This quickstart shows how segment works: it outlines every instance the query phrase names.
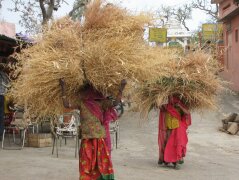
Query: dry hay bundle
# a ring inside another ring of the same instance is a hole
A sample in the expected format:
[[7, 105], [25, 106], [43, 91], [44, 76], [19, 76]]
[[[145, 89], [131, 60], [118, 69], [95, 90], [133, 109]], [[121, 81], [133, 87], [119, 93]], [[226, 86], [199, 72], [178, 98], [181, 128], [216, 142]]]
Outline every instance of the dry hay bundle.
[[130, 79], [134, 81], [138, 81], [141, 79], [145, 79], [146, 74], [143, 65], [145, 62], [145, 54], [147, 54], [147, 46], [143, 38], [144, 28], [143, 30], [144, 25], [150, 22], [150, 16], [144, 15], [133, 15], [124, 9], [111, 5], [102, 6], [102, 1], [97, 0], [88, 6], [85, 15], [85, 21], [82, 28], [82, 38], [84, 43], [84, 47], [82, 55], [82, 59], [84, 60], [84, 68], [86, 76], [89, 82], [94, 85], [94, 87], [105, 94], [110, 93], [115, 93], [118, 88], [119, 84], [122, 79]]
[[[85, 21], [82, 30], [84, 32], [90, 32], [94, 31], [94, 33], [90, 33], [94, 36], [91, 38], [95, 38], [98, 34], [99, 30], [108, 32], [106, 36], [110, 36], [114, 37], [119, 35], [122, 36], [124, 35], [129, 36], [133, 34], [137, 34], [138, 37], [142, 37], [144, 28], [143, 29], [144, 25], [150, 23], [150, 22], [152, 18], [153, 17], [148, 14], [144, 14], [142, 13], [138, 15], [133, 15], [128, 11], [127, 10], [114, 5], [102, 5], [104, 4], [102, 0], [93, 0], [87, 7], [87, 9], [84, 15], [85, 17]], [[99, 35], [102, 35], [101, 31]], [[95, 35], [93, 34], [96, 33]]]
[[22, 105], [27, 105], [31, 114], [44, 115], [60, 114], [63, 110], [62, 101], [60, 94], [61, 93], [59, 83], [59, 79], [64, 77], [66, 81], [68, 89], [67, 90], [67, 95], [72, 95], [72, 92], [77, 91], [77, 87], [83, 83], [83, 73], [80, 66], [81, 43], [77, 29], [78, 24], [73, 22], [68, 19], [63, 19], [52, 25], [52, 26], [49, 30], [45, 32], [43, 38], [39, 40], [39, 42], [33, 46], [25, 50], [20, 54], [18, 59], [20, 60], [18, 70], [20, 69], [20, 74], [16, 82], [13, 82], [13, 86], [10, 93], [14, 97], [17, 104]]
[[119, 84], [122, 79], [130, 79], [133, 81], [139, 81], [147, 76], [144, 65], [145, 63], [145, 57], [143, 53], [146, 48], [145, 45], [140, 44], [136, 44], [134, 40], [129, 37], [117, 37], [115, 38], [110, 38], [98, 40], [93, 43], [89, 43], [84, 49], [83, 54], [85, 73], [88, 80], [97, 89], [104, 93], [113, 93], [117, 89]]
[[104, 93], [115, 92], [121, 80], [126, 78], [135, 81], [142, 80], [148, 74], [143, 72], [145, 60], [153, 51], [148, 49], [142, 37], [144, 24], [148, 22], [148, 18], [141, 16], [134, 16], [130, 14], [125, 10], [115, 6], [103, 6], [101, 1], [97, 0], [90, 4], [86, 12], [85, 23], [81, 25], [72, 21], [67, 18], [57, 21], [43, 34], [37, 44], [23, 51], [19, 57], [20, 61], [20, 66], [17, 71], [21, 73], [17, 81], [13, 83], [13, 87], [10, 93], [14, 96], [18, 105], [27, 104], [30, 112], [41, 116], [48, 115], [60, 114], [63, 108], [62, 106], [61, 93], [59, 83], [59, 78], [65, 78], [67, 86], [67, 96], [73, 96], [69, 99], [74, 102], [76, 92], [86, 79], [97, 89]]
[[189, 108], [190, 110], [212, 108], [216, 107], [215, 98], [217, 94], [222, 88], [222, 84], [221, 80], [217, 77], [216, 73], [219, 67], [216, 61], [209, 56], [201, 52], [196, 52], [190, 54], [185, 57], [178, 58], [164, 64], [157, 68], [159, 71], [156, 78], [147, 81], [140, 86], [137, 90], [135, 95], [136, 101], [141, 112], [143, 116], [146, 116], [150, 110], [154, 107], [159, 107], [163, 104], [166, 103], [169, 96], [177, 94], [185, 103]]

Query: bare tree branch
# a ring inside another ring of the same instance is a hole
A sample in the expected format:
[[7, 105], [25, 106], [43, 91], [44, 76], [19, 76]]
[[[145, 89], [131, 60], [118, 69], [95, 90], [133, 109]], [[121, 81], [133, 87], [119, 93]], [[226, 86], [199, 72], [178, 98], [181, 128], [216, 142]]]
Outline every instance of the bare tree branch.
[[190, 5], [186, 4], [182, 5], [184, 6], [178, 8], [177, 10], [172, 13], [175, 17], [177, 21], [178, 20], [187, 30], [188, 32], [189, 30], [189, 29], [186, 25], [186, 20], [191, 18], [192, 7]]
[[202, 10], [202, 11], [206, 12], [206, 14], [210, 15], [213, 19], [218, 20], [218, 14], [219, 10], [218, 12], [219, 9], [218, 4], [213, 5], [212, 3], [211, 5], [211, 0], [194, 0], [192, 3], [192, 7], [196, 9]]
[[[21, 20], [19, 21], [20, 25], [26, 29], [28, 33], [37, 33], [41, 31], [41, 26], [44, 25], [48, 24], [48, 22], [52, 19], [54, 10], [57, 11], [61, 4], [66, 2], [66, 0], [10, 0], [14, 3], [14, 7], [10, 8], [9, 10], [14, 12], [18, 12], [20, 14]], [[4, 0], [0, 0], [0, 4], [2, 1]]]
[[42, 24], [43, 24], [47, 23], [45, 21], [47, 17], [46, 9], [45, 8], [44, 4], [44, 0], [39, 0], [40, 7], [42, 14], [43, 21]]
[[0, 0], [0, 10], [2, 7], [2, 1], [4, 0]]
[[89, 0], [76, 0], [74, 4], [73, 9], [69, 12], [69, 16], [73, 17], [74, 19], [81, 18], [82, 14], [83, 15], [86, 5], [91, 1]]
[[47, 21], [48, 21], [52, 18], [53, 14], [53, 12], [55, 5], [55, 0], [50, 0], [50, 1], [47, 8]]
[[[27, 29], [27, 32], [35, 33], [39, 32], [40, 28], [40, 23], [39, 14], [41, 14], [39, 10], [38, 0], [10, 0], [14, 3], [14, 7], [10, 8], [9, 10], [14, 12], [18, 12], [21, 19], [19, 22], [19, 24]], [[42, 17], [42, 16], [40, 17], [41, 19]]]
[[187, 4], [184, 5], [180, 7], [174, 8], [171, 6], [161, 6], [161, 8], [157, 11], [157, 15], [160, 17], [163, 24], [164, 25], [170, 18], [174, 18], [175, 19], [187, 29], [188, 32], [189, 30], [189, 29], [186, 25], [186, 20], [190, 19], [191, 17], [192, 8], [191, 5]]
[[161, 22], [162, 27], [163, 26], [167, 23], [165, 22], [168, 22], [169, 18], [173, 16], [172, 15], [173, 8], [169, 6], [164, 6], [162, 5], [156, 12], [157, 18], [158, 16]]

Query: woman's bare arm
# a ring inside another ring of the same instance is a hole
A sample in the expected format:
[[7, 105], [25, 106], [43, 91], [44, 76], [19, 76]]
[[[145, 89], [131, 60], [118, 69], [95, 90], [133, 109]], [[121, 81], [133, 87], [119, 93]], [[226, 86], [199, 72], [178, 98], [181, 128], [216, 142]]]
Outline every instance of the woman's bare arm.
[[186, 114], [190, 114], [189, 110], [188, 110], [180, 105], [180, 104], [177, 103], [176, 106], [177, 106]]
[[63, 78], [61, 78], [60, 80], [59, 78], [59, 83], [61, 87], [61, 91], [62, 95], [61, 97], [62, 97], [63, 104], [65, 108], [70, 108], [70, 105], [68, 100], [66, 96], [65, 89], [65, 82]]
[[66, 92], [65, 88], [66, 90], [65, 86], [65, 82], [63, 78], [62, 77], [59, 81], [61, 87], [62, 97], [63, 104], [65, 108], [79, 109], [78, 108], [77, 106], [72, 106], [69, 102], [69, 101], [66, 96]]
[[115, 100], [113, 104], [115, 106], [119, 104], [121, 102], [123, 90], [124, 90], [127, 83], [127, 82], [125, 79], [121, 81], [118, 93]]

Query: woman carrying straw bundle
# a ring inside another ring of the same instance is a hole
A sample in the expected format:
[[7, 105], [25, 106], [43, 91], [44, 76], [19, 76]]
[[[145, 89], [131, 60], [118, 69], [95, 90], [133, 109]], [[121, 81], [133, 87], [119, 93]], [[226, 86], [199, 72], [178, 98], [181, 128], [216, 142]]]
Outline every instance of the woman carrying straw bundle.
[[159, 125], [158, 139], [159, 149], [159, 159], [158, 164], [163, 164], [168, 165], [169, 163], [173, 163], [174, 167], [174, 168], [178, 169], [179, 168], [178, 164], [183, 162], [183, 157], [185, 157], [186, 153], [186, 148], [188, 140], [186, 131], [188, 127], [191, 123], [191, 117], [190, 113], [188, 109], [182, 101], [177, 95], [173, 95], [175, 96], [170, 96], [168, 100], [168, 104], [164, 105], [160, 108]]
[[81, 123], [80, 130], [81, 134], [80, 135], [82, 140], [79, 154], [79, 158], [80, 180], [114, 180], [114, 175], [110, 153], [111, 148], [109, 129], [108, 125], [111, 119], [114, 119], [117, 115], [113, 112], [112, 108], [120, 102], [124, 88], [125, 88], [126, 82], [125, 80], [122, 80], [120, 85], [118, 94], [115, 101], [113, 102], [104, 97], [100, 92], [96, 90], [89, 84], [84, 85], [80, 90], [78, 95], [79, 97], [79, 102], [77, 105], [73, 106], [70, 105], [65, 95], [65, 84], [64, 79], [60, 79], [60, 84], [62, 91], [62, 95], [63, 103], [66, 108], [72, 108], [80, 110], [80, 115]]

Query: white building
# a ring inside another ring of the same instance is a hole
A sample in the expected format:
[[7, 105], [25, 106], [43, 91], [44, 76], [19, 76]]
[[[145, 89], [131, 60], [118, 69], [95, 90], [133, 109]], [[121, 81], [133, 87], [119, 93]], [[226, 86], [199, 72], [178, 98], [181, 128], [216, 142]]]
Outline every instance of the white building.
[[174, 19], [170, 19], [169, 21], [165, 23], [165, 28], [167, 28], [167, 36], [168, 40], [167, 45], [168, 46], [179, 44], [184, 48], [189, 44], [190, 39], [192, 35], [192, 32], [188, 31], [183, 27], [182, 26], [178, 21]]

